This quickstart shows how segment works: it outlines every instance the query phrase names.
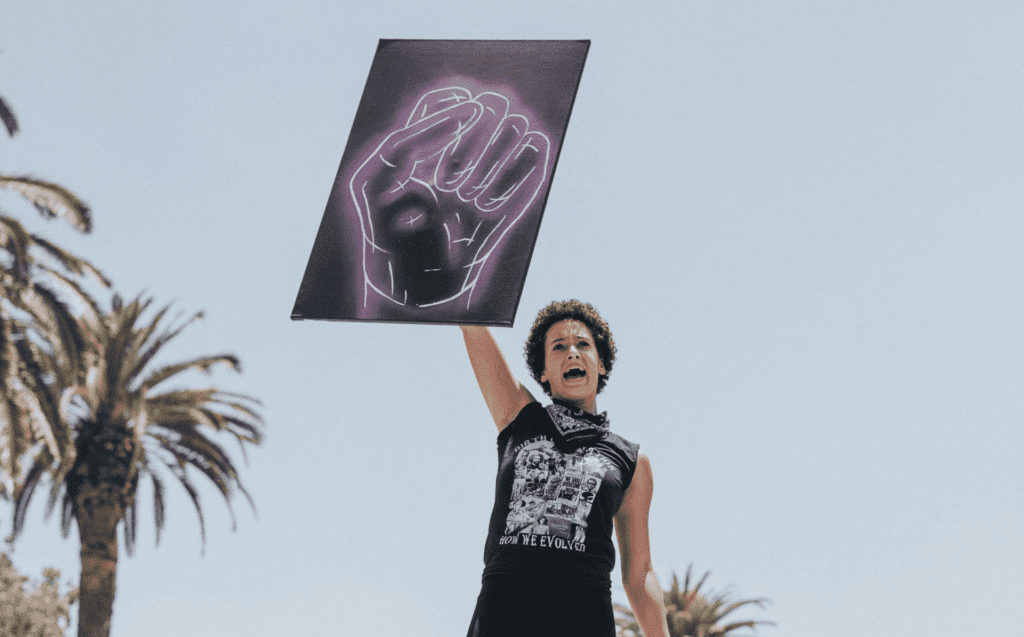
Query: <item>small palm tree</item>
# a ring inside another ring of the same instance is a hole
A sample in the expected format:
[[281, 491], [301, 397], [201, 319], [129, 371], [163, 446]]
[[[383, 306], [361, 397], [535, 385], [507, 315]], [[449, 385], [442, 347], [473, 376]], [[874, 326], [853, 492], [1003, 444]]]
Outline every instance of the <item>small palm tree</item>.
[[15, 495], [12, 541], [22, 529], [27, 508], [38, 484], [47, 476], [52, 483], [46, 509], [48, 516], [59, 505], [62, 531], [67, 537], [73, 520], [77, 524], [81, 545], [79, 637], [107, 637], [113, 605], [118, 551], [117, 528], [123, 522], [124, 543], [130, 556], [134, 550], [137, 525], [137, 486], [144, 475], [152, 482], [157, 541], [164, 522], [165, 471], [182, 484], [198, 512], [201, 533], [205, 543], [205, 531], [198, 493], [188, 470], [196, 470], [210, 480], [222, 494], [235, 521], [230, 501], [236, 488], [253, 504], [228, 453], [209, 433], [218, 432], [238, 441], [244, 456], [246, 443], [260, 444], [264, 422], [257, 410], [259, 402], [251, 397], [210, 388], [164, 388], [168, 381], [191, 369], [209, 373], [212, 367], [222, 363], [240, 372], [239, 359], [229, 354], [200, 357], [151, 369], [151, 364], [160, 350], [186, 327], [203, 316], [201, 312], [182, 322], [179, 316], [164, 326], [170, 305], [158, 310], [150, 321], [142, 318], [153, 299], [140, 297], [126, 303], [115, 294], [109, 312], [88, 304], [78, 324], [85, 347], [75, 363], [70, 356], [41, 357], [44, 365], [40, 372], [50, 382], [39, 388], [43, 402], [57, 411], [57, 426], [52, 433], [58, 455], [45, 444], [38, 445], [23, 486]]
[[[701, 587], [710, 575], [710, 571], [706, 572], [693, 588], [690, 589], [692, 562], [685, 575], [683, 589], [680, 590], [677, 574], [673, 573], [673, 581], [670, 590], [664, 592], [668, 626], [671, 637], [726, 637], [739, 628], [755, 628], [757, 624], [774, 625], [774, 622], [749, 620], [725, 624], [721, 623], [723, 619], [737, 609], [752, 603], [762, 608], [769, 600], [765, 598], [750, 599], [731, 602], [727, 593], [700, 592]], [[616, 603], [613, 608], [622, 616], [615, 618], [618, 637], [638, 637], [643, 634], [630, 608]]]

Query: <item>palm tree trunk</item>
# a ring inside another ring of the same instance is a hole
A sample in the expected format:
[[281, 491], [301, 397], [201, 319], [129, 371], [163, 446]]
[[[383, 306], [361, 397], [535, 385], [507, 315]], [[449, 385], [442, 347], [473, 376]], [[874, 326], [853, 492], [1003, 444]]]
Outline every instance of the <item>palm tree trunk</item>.
[[79, 530], [81, 547], [80, 553], [81, 559], [80, 597], [78, 637], [109, 637], [115, 591], [118, 550], [116, 528], [124, 514], [119, 502], [119, 489], [110, 485], [85, 485], [80, 486], [76, 506], [76, 519]]

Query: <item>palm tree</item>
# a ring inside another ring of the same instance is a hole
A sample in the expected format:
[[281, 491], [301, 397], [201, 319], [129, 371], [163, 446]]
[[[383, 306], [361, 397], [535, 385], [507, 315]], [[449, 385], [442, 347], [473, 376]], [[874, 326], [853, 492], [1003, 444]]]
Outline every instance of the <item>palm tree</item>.
[[[75, 365], [83, 345], [67, 295], [84, 304], [81, 285], [87, 275], [109, 288], [110, 282], [91, 264], [24, 228], [20, 222], [0, 209], [0, 383], [0, 499], [7, 499], [23, 487], [26, 476], [22, 461], [26, 453], [39, 442], [45, 444], [56, 458], [68, 441], [60, 441], [55, 406], [39, 398], [46, 395], [39, 389], [49, 381], [40, 371], [45, 367], [43, 358], [52, 356], [70, 358], [67, 364]], [[89, 233], [92, 225], [89, 207], [63, 186], [31, 177], [0, 174], [0, 188], [12, 189], [24, 196], [44, 218], [61, 217], [82, 233]], [[8, 104], [0, 96], [0, 119], [11, 137], [18, 131], [17, 120]]]
[[[741, 600], [731, 603], [727, 593], [701, 593], [700, 589], [710, 575], [710, 571], [706, 572], [693, 588], [690, 589], [692, 562], [686, 572], [683, 589], [680, 590], [677, 574], [673, 573], [673, 582], [669, 591], [664, 591], [668, 627], [671, 637], [726, 637], [739, 628], [755, 628], [757, 624], [774, 625], [774, 622], [748, 620], [721, 625], [722, 620], [737, 609], [749, 604], [753, 604], [763, 608], [768, 599], [764, 598]], [[639, 637], [642, 633], [633, 613], [628, 607], [616, 603], [614, 607], [622, 616], [615, 619], [618, 637]]]
[[240, 361], [231, 354], [201, 357], [153, 368], [151, 364], [160, 350], [190, 324], [203, 317], [200, 311], [182, 322], [180, 313], [174, 320], [164, 322], [171, 305], [159, 309], [151, 320], [141, 318], [153, 300], [140, 296], [127, 303], [115, 294], [109, 312], [88, 303], [77, 325], [85, 345], [77, 363], [69, 356], [42, 357], [41, 375], [51, 381], [37, 388], [44, 403], [56, 410], [58, 426], [52, 435], [61, 454], [54, 454], [48, 445], [39, 444], [22, 488], [15, 495], [12, 540], [21, 531], [28, 505], [38, 484], [48, 475], [51, 484], [46, 513], [60, 507], [62, 532], [67, 536], [73, 521], [77, 524], [81, 545], [79, 637], [105, 637], [109, 634], [118, 554], [117, 527], [122, 521], [125, 546], [130, 556], [134, 549], [137, 525], [137, 486], [144, 476], [152, 482], [158, 543], [164, 520], [165, 471], [181, 482], [196, 508], [205, 545], [205, 530], [198, 492], [188, 471], [193, 468], [210, 480], [224, 497], [235, 524], [230, 502], [236, 487], [253, 504], [228, 453], [208, 433], [217, 432], [237, 440], [244, 456], [246, 443], [257, 445], [262, 441], [263, 422], [255, 398], [211, 388], [165, 388], [168, 381], [191, 369], [209, 373], [214, 366], [222, 363], [240, 372]]

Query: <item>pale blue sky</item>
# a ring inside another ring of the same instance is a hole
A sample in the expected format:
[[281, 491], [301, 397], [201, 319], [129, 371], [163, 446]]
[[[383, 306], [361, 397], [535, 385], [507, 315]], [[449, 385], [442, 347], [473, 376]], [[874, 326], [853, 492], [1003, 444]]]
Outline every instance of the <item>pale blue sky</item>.
[[[137, 555], [120, 561], [114, 637], [317, 634], [441, 637], [464, 634], [477, 594], [495, 470], [494, 432], [455, 328], [294, 322], [288, 318], [379, 38], [588, 38], [593, 41], [514, 329], [495, 330], [517, 374], [527, 377], [520, 351], [534, 313], [551, 299], [576, 297], [593, 302], [612, 324], [621, 355], [599, 407], [652, 458], [656, 492], [651, 516], [652, 558], [664, 585], [692, 561], [713, 587], [774, 600], [768, 611], [737, 612], [736, 617], [775, 620], [761, 635], [860, 637], [866, 634], [1013, 634], [1024, 594], [1024, 337], [1024, 179], [1024, 7], [1017, 3], [680, 1], [622, 5], [574, 2], [236, 2], [37, 2], [7, 2], [0, 27], [0, 92], [14, 105], [24, 131], [0, 144], [0, 170], [52, 178], [80, 193], [94, 208], [96, 232], [82, 239], [4, 192], [0, 206], [93, 261], [129, 296], [142, 290], [209, 317], [179, 337], [165, 360], [230, 350], [243, 358], [244, 375], [217, 374], [215, 383], [263, 398], [269, 434], [243, 474], [260, 510], [257, 520], [240, 500], [236, 533], [213, 489], [204, 489], [208, 542], [202, 558], [197, 519], [181, 489], [172, 489], [166, 533], [155, 550], [151, 512], [144, 509]], [[77, 542], [60, 538], [58, 520], [44, 522], [41, 497], [13, 556], [20, 569], [37, 574], [49, 563], [78, 579]]]

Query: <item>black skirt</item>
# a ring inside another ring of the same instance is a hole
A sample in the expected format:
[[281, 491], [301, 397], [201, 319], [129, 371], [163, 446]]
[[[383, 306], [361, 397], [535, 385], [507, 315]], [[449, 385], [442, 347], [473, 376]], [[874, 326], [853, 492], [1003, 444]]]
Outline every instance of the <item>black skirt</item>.
[[549, 581], [532, 581], [524, 578], [484, 577], [482, 589], [466, 637], [616, 637], [610, 588], [609, 584], [569, 582], [556, 584]]

